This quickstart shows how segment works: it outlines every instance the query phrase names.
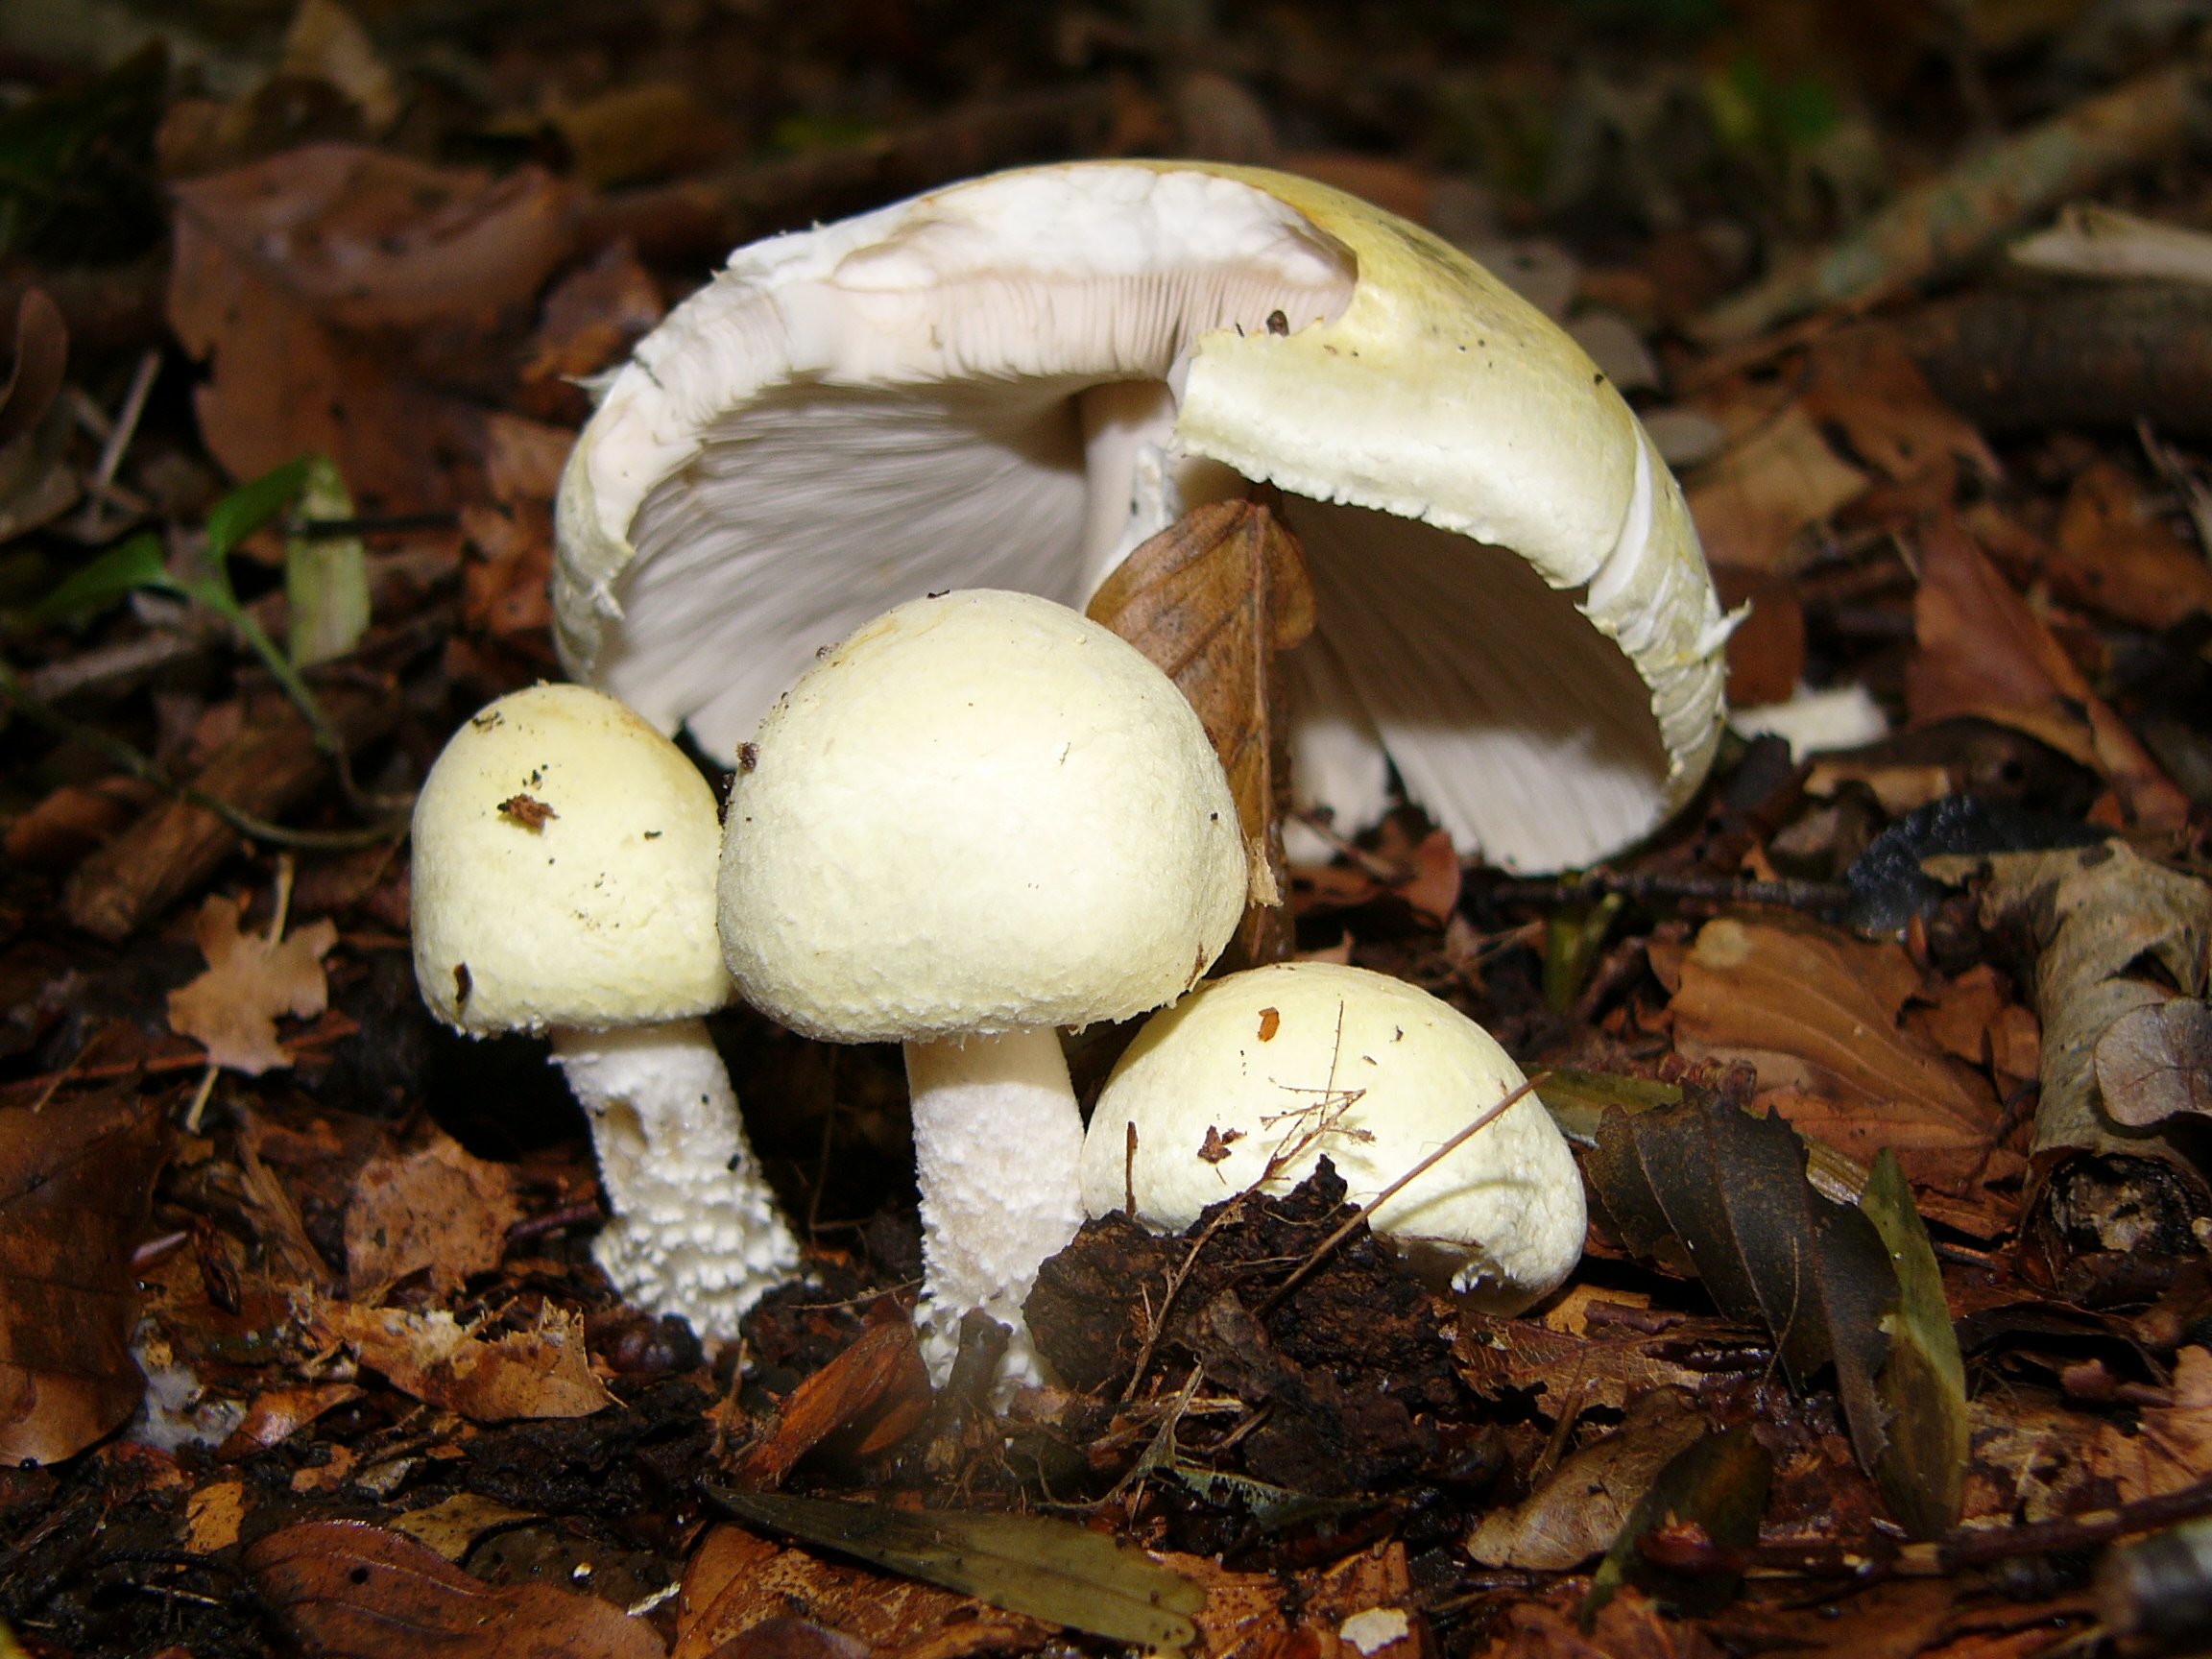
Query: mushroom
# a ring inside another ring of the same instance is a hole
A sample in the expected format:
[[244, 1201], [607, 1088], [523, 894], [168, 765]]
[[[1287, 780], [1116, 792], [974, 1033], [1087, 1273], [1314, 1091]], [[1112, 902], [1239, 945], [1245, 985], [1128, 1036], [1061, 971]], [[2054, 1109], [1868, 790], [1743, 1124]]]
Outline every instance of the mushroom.
[[748, 1146], [733, 1091], [703, 1017], [732, 999], [715, 932], [714, 886], [719, 831], [713, 790], [675, 744], [610, 695], [580, 685], [541, 685], [497, 699], [456, 731], [426, 778], [413, 817], [412, 929], [417, 981], [426, 1004], [444, 1023], [471, 1036], [541, 1031], [590, 1123], [603, 1189], [614, 1216], [594, 1243], [594, 1259], [627, 1299], [656, 1313], [679, 1312], [704, 1336], [734, 1336], [741, 1315], [770, 1288], [795, 1276], [800, 1251]]
[[[1484, 1029], [1437, 998], [1385, 974], [1336, 964], [1293, 961], [1227, 975], [1151, 1018], [1115, 1069], [1097, 1101], [1082, 1151], [1081, 1187], [1087, 1213], [1099, 1216], [1132, 1204], [1136, 1218], [1156, 1231], [1183, 1231], [1208, 1207], [1246, 1190], [1288, 1190], [1327, 1156], [1346, 1183], [1348, 1201], [1364, 1206], [1527, 1080]], [[1526, 1096], [1374, 1210], [1369, 1225], [1426, 1272], [1492, 1310], [1515, 1311], [1557, 1287], [1576, 1264], [1586, 1230], [1583, 1187], [1570, 1148], [1540, 1101]]]
[[820, 1040], [904, 1044], [926, 1256], [918, 1321], [933, 1376], [948, 1377], [963, 1312], [978, 1308], [1014, 1330], [1004, 1375], [1029, 1381], [1039, 1376], [1021, 1310], [1041, 1261], [1070, 1241], [1083, 1218], [1075, 1175], [1082, 1123], [1055, 1028], [1134, 1018], [1190, 988], [1218, 954], [1241, 915], [1248, 878], [1228, 781], [1196, 716], [1168, 679], [1126, 642], [1074, 612], [1028, 594], [974, 590], [900, 605], [824, 654], [772, 709], [744, 751], [726, 816], [719, 902], [725, 958], [744, 997], [793, 1029]]
[[561, 654], [574, 677], [612, 688], [666, 731], [686, 722], [708, 752], [728, 754], [814, 647], [899, 599], [957, 587], [1014, 588], [1078, 605], [1136, 544], [1190, 507], [1267, 484], [1307, 552], [1319, 603], [1318, 638], [1287, 659], [1303, 797], [1350, 832], [1384, 809], [1389, 764], [1464, 852], [1527, 870], [1578, 865], [1630, 844], [1695, 790], [1718, 740], [1726, 629], [1679, 491], [1622, 397], [1565, 333], [1458, 251], [1423, 229], [1319, 183], [1264, 169], [1113, 160], [1024, 169], [954, 185], [859, 217], [738, 249], [712, 283], [678, 307], [613, 378], [565, 468], [555, 584]]

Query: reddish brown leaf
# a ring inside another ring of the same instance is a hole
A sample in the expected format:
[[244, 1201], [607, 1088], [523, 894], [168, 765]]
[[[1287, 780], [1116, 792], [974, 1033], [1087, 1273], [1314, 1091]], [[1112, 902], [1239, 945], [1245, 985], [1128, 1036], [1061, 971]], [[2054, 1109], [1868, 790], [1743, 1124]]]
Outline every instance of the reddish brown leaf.
[[397, 1309], [369, 1310], [347, 1303], [325, 1303], [315, 1309], [314, 1323], [325, 1334], [352, 1345], [364, 1365], [381, 1372], [395, 1388], [479, 1422], [587, 1416], [614, 1402], [589, 1367], [580, 1319], [549, 1308], [538, 1329], [487, 1337], [475, 1335], [442, 1310], [421, 1315]]
[[626, 242], [617, 242], [555, 285], [544, 301], [539, 325], [528, 346], [519, 375], [532, 410], [551, 418], [582, 414], [587, 406], [582, 393], [565, 382], [608, 367], [660, 322], [664, 310], [658, 286]]
[[1904, 482], [1963, 463], [1985, 477], [1997, 477], [2002, 468], [1975, 426], [1934, 394], [1893, 326], [1870, 323], [1829, 335], [1811, 349], [1802, 405], [1812, 420], [1839, 427], [1857, 455], [1894, 481]]
[[473, 1577], [424, 1546], [397, 1533], [360, 1522], [317, 1522], [288, 1527], [262, 1538], [245, 1552], [245, 1563], [260, 1592], [303, 1648], [330, 1659], [661, 1659], [665, 1648], [649, 1624], [592, 1596], [544, 1585], [493, 1586]]
[[1757, 1070], [1761, 1098], [1806, 1134], [1867, 1164], [1884, 1145], [1892, 1148], [1909, 1178], [1923, 1185], [1953, 1187], [2003, 1166], [1989, 1151], [1998, 1104], [1979, 1079], [1897, 1024], [1899, 1011], [1920, 977], [1901, 949], [1802, 928], [1724, 918], [1706, 925], [1681, 968], [1680, 989], [1671, 1002], [1678, 1048], [1693, 1059], [1750, 1063]]
[[2064, 596], [2126, 621], [2157, 631], [2176, 625], [2197, 613], [2212, 613], [2212, 567], [2199, 550], [2183, 542], [2145, 502], [2141, 489], [2124, 470], [2110, 462], [2098, 462], [2076, 476], [2057, 524], [2056, 555], [2042, 566]]
[[206, 445], [233, 475], [253, 476], [304, 451], [330, 454], [366, 511], [407, 511], [447, 500], [440, 449], [466, 445], [476, 418], [441, 384], [456, 365], [477, 369], [501, 324], [517, 322], [570, 243], [570, 190], [528, 166], [498, 180], [346, 145], [316, 145], [177, 186], [176, 238], [169, 301], [170, 320], [189, 351], [211, 362], [211, 376], [196, 397]]
[[2145, 1407], [2133, 1434], [2110, 1423], [2102, 1427], [2090, 1455], [2092, 1465], [2114, 1481], [2122, 1503], [2179, 1490], [2212, 1475], [2212, 1353], [2198, 1345], [2181, 1349], [2175, 1368], [2172, 1406]]
[[167, 1137], [161, 1114], [131, 1092], [30, 1109], [0, 1110], [0, 1463], [58, 1462], [109, 1432], [138, 1408], [143, 1383], [129, 1348], [137, 1308], [130, 1255], [144, 1223], [155, 1176], [165, 1155]]
[[[1171, 678], [1196, 709], [1228, 775], [1248, 846], [1264, 850], [1265, 868], [1254, 870], [1255, 891], [1271, 909], [1288, 890], [1280, 830], [1289, 800], [1284, 720], [1275, 656], [1308, 638], [1315, 623], [1314, 600], [1300, 547], [1286, 527], [1262, 505], [1233, 499], [1201, 507], [1138, 547], [1094, 594], [1087, 613], [1133, 643]], [[1254, 959], [1287, 952], [1254, 949], [1260, 940], [1249, 920], [1239, 938]]]
[[468, 1275], [496, 1266], [505, 1251], [507, 1230], [522, 1215], [508, 1167], [474, 1158], [442, 1133], [429, 1145], [407, 1155], [373, 1159], [358, 1171], [345, 1217], [349, 1287], [353, 1300], [373, 1304], [386, 1287], [414, 1272], [427, 1269], [432, 1289], [450, 1295]]
[[349, 1382], [292, 1388], [269, 1389], [255, 1396], [243, 1419], [219, 1449], [218, 1455], [227, 1459], [238, 1459], [277, 1445], [334, 1407], [361, 1397], [363, 1389]]
[[1805, 621], [1792, 583], [1771, 572], [1736, 565], [1718, 565], [1713, 574], [1722, 605], [1732, 612], [1747, 603], [1751, 607], [1745, 619], [1729, 637], [1726, 648], [1728, 670], [1726, 695], [1731, 708], [1747, 708], [1786, 701], [1796, 691], [1805, 667]]
[[195, 923], [195, 934], [209, 968], [200, 976], [168, 996], [170, 1028], [204, 1045], [210, 1062], [253, 1075], [291, 1064], [291, 1055], [276, 1039], [276, 1017], [315, 1018], [327, 1007], [327, 982], [321, 960], [337, 941], [337, 925], [325, 917], [293, 932], [289, 938], [241, 934], [239, 924], [242, 902], [210, 895]]
[[677, 1612], [678, 1636], [670, 1659], [709, 1659], [731, 1641], [775, 1618], [793, 1618], [859, 1639], [884, 1659], [961, 1659], [964, 1654], [1037, 1647], [1052, 1631], [1049, 1625], [933, 1586], [816, 1558], [800, 1550], [782, 1548], [733, 1525], [710, 1529], [686, 1567]]
[[808, 1377], [782, 1401], [772, 1423], [740, 1458], [732, 1478], [735, 1484], [754, 1490], [773, 1490], [802, 1457], [832, 1433], [875, 1420], [868, 1441], [874, 1450], [889, 1446], [918, 1426], [929, 1405], [929, 1385], [910, 1322], [902, 1318], [870, 1329], [821, 1370]]
[[1960, 716], [1977, 716], [2025, 732], [2102, 774], [2133, 822], [2147, 829], [2174, 829], [2187, 820], [2188, 802], [2090, 684], [2043, 624], [1957, 522], [1947, 517], [1932, 524], [1922, 543], [1922, 578], [1915, 604], [1916, 652], [1907, 669], [1908, 703], [1916, 725]]
[[1770, 572], [1780, 564], [1799, 531], [1839, 510], [1867, 487], [1866, 475], [1837, 457], [1802, 408], [1792, 404], [1770, 421], [1759, 427], [1696, 474], [1686, 495], [1701, 540], [1713, 562]]

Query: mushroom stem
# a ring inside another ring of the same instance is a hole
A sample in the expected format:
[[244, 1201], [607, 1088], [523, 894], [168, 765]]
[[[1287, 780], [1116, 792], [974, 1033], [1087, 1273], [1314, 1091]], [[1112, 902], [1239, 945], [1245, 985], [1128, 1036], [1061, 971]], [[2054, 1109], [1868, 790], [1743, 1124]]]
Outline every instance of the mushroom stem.
[[703, 1020], [691, 1019], [612, 1031], [555, 1026], [551, 1033], [553, 1056], [589, 1119], [601, 1180], [613, 1218], [594, 1242], [594, 1259], [628, 1301], [656, 1313], [685, 1314], [703, 1337], [734, 1337], [741, 1317], [769, 1288], [793, 1277], [801, 1252], [747, 1143], [733, 1089]]
[[978, 1308], [1014, 1330], [1000, 1378], [1033, 1382], [1042, 1379], [1022, 1309], [1041, 1262], [1071, 1241], [1084, 1216], [1077, 1172], [1083, 1131], [1080, 1113], [1055, 1029], [1040, 1026], [905, 1045], [924, 1235], [925, 1283], [917, 1317], [925, 1358], [936, 1382], [945, 1382], [956, 1352], [960, 1316]]

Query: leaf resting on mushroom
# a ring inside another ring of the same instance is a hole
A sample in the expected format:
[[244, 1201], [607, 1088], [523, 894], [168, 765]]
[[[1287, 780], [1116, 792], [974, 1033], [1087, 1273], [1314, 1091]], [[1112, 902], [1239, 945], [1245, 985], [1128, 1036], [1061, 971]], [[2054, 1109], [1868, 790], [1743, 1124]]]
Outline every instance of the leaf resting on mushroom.
[[[1276, 654], [1300, 644], [1313, 630], [1316, 609], [1302, 552], [1286, 527], [1263, 505], [1234, 499], [1198, 508], [1136, 548], [1101, 586], [1089, 604], [1088, 615], [1128, 640], [1172, 679], [1198, 713], [1230, 780], [1246, 845], [1265, 847], [1264, 878], [1255, 859], [1255, 903], [1275, 907], [1288, 889], [1280, 829], [1288, 802], [1288, 779]], [[1267, 958], [1252, 951], [1250, 916], [1239, 939], [1254, 961]]]
[[1204, 1589], [1131, 1547], [1074, 1525], [1046, 1517], [949, 1511], [915, 1512], [876, 1504], [747, 1493], [704, 1480], [700, 1489], [738, 1519], [844, 1552], [909, 1576], [968, 1594], [996, 1606], [1108, 1638], [1161, 1647], [1188, 1648], [1196, 1638], [1192, 1617], [1205, 1607]]

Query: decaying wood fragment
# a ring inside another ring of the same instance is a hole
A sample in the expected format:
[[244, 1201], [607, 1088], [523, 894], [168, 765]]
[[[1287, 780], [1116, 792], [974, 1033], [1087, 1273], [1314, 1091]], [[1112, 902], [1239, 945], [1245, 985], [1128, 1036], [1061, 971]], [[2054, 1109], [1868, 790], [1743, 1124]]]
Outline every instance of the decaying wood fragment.
[[[205, 880], [240, 845], [239, 833], [209, 810], [172, 800], [158, 806], [78, 867], [64, 892], [63, 908], [71, 924], [109, 942], [121, 941]], [[288, 706], [268, 719], [251, 721], [192, 781], [203, 791], [258, 817], [276, 815], [296, 805], [328, 776], [329, 763], [303, 717]], [[321, 694], [325, 712], [349, 748], [355, 749], [389, 733], [398, 714], [397, 697], [382, 691], [337, 685]]]

